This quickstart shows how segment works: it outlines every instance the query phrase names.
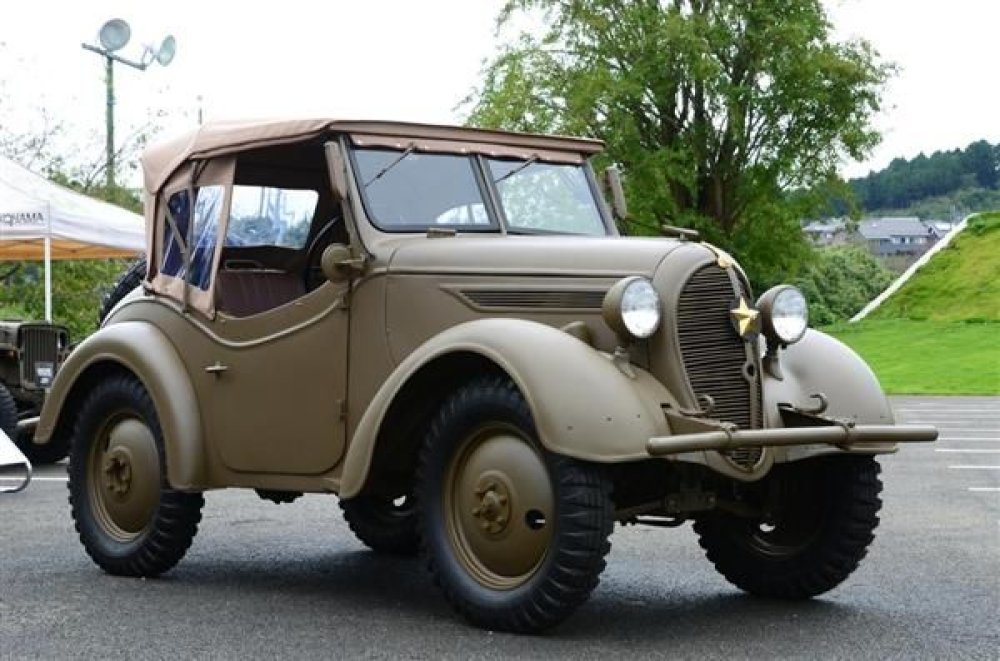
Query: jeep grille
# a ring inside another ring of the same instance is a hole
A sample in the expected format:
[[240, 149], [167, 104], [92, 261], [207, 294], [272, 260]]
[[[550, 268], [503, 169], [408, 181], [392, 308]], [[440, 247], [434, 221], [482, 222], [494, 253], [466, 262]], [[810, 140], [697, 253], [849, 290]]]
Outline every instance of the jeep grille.
[[53, 378], [58, 367], [59, 349], [59, 337], [64, 331], [59, 328], [52, 328], [41, 326], [21, 327], [21, 380], [24, 387], [30, 389], [37, 389], [49, 387], [51, 383], [39, 383], [37, 367], [41, 365], [47, 365], [51, 367]]
[[[749, 299], [749, 289], [740, 278], [738, 290], [734, 288], [728, 272], [713, 263], [697, 270], [685, 284], [678, 302], [676, 324], [678, 340], [687, 377], [696, 396], [709, 395], [716, 405], [709, 417], [734, 424], [741, 428], [761, 428], [761, 393], [758, 360], [753, 350], [738, 334], [732, 324], [729, 313], [736, 298], [741, 295]], [[741, 450], [729, 457], [742, 465], [755, 465], [760, 454]]]

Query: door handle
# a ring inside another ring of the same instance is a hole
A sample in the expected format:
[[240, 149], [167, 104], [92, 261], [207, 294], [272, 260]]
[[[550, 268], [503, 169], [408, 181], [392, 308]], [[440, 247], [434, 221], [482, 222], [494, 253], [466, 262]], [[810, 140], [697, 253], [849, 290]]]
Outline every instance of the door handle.
[[217, 377], [221, 376], [225, 372], [229, 370], [228, 366], [224, 365], [217, 361], [214, 365], [207, 366], [204, 368], [206, 372], [213, 375]]

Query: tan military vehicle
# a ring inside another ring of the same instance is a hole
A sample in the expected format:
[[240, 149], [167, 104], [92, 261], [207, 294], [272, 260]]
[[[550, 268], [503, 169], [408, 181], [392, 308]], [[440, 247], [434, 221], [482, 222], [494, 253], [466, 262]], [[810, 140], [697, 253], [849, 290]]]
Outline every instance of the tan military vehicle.
[[749, 593], [803, 599], [834, 588], [854, 570], [872, 540], [880, 505], [877, 455], [894, 452], [899, 442], [934, 440], [934, 428], [899, 427], [871, 370], [848, 348], [807, 326], [806, 301], [794, 287], [776, 287], [755, 300], [734, 259], [688, 234], [656, 239], [621, 238], [587, 160], [602, 148], [595, 141], [410, 124], [324, 121], [215, 124], [145, 153], [149, 267], [143, 284], [113, 309], [100, 330], [76, 348], [55, 380], [39, 424], [35, 443], [70, 438], [71, 510], [85, 548], [97, 564], [113, 574], [155, 577], [180, 561], [196, 533], [205, 490], [241, 486], [280, 503], [306, 492], [337, 494], [352, 531], [375, 551], [423, 554], [449, 602], [472, 622], [495, 630], [538, 631], [565, 619], [598, 584], [614, 522], [675, 526], [691, 520], [710, 559], [727, 579]]

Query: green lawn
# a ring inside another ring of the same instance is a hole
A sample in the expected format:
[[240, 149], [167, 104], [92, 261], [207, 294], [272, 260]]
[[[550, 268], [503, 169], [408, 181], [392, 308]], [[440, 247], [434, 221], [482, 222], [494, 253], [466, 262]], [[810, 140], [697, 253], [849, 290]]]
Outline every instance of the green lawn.
[[1000, 395], [1000, 323], [971, 323], [903, 320], [866, 320], [855, 324], [842, 324], [822, 329], [851, 347], [866, 360], [878, 376], [884, 389], [890, 394], [963, 394]]
[[892, 296], [869, 317], [873, 319], [912, 319], [938, 321], [987, 321], [1000, 322], [1000, 212], [980, 214], [970, 220], [967, 229], [957, 236], [955, 240], [935, 256]]

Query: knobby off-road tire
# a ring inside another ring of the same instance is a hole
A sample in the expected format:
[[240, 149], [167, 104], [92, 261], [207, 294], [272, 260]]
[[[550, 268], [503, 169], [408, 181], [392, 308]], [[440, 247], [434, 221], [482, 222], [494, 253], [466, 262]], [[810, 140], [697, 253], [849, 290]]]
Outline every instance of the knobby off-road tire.
[[0, 383], [0, 427], [13, 442], [17, 443], [18, 439], [17, 428], [17, 421], [18, 423], [16, 402], [10, 392], [4, 384]]
[[474, 381], [451, 394], [433, 420], [418, 461], [416, 494], [421, 548], [431, 572], [450, 604], [471, 622], [487, 629], [526, 633], [538, 632], [560, 623], [588, 598], [603, 571], [614, 521], [610, 480], [602, 467], [547, 453], [541, 448], [529, 409], [518, 389], [507, 378], [491, 377]]
[[372, 550], [381, 553], [408, 556], [416, 555], [419, 550], [419, 540], [417, 530], [417, 519], [412, 496], [400, 499], [370, 495], [363, 495], [352, 499], [339, 501], [346, 522], [357, 538]]
[[132, 376], [122, 374], [106, 378], [94, 388], [81, 407], [71, 444], [69, 471], [69, 497], [73, 519], [86, 552], [103, 570], [116, 575], [154, 577], [174, 567], [186, 553], [196, 533], [204, 501], [201, 493], [182, 493], [169, 488], [166, 477], [162, 433], [153, 402], [142, 384]]
[[[708, 558], [728, 581], [748, 593], [772, 598], [805, 599], [827, 592], [841, 583], [857, 568], [874, 538], [873, 533], [879, 522], [881, 481], [879, 464], [870, 456], [827, 456], [781, 466], [767, 480], [776, 480], [780, 496], [774, 518], [769, 524], [719, 512], [698, 520], [694, 526]], [[765, 492], [769, 485], [761, 484]]]
[[98, 314], [98, 325], [102, 324], [113, 308], [128, 294], [141, 284], [145, 276], [147, 268], [146, 257], [141, 257], [136, 260], [118, 279], [104, 298]]
[[0, 384], [0, 427], [15, 444], [33, 466], [37, 466], [55, 463], [65, 458], [68, 452], [68, 442], [55, 439], [44, 445], [37, 445], [33, 443], [31, 432], [17, 432], [18, 414], [16, 402], [10, 392], [4, 384]]
[[48, 465], [56, 463], [67, 457], [69, 452], [69, 440], [64, 438], [54, 438], [44, 445], [35, 444], [33, 440], [33, 432], [26, 431], [18, 434], [14, 438], [16, 444], [21, 451], [29, 460], [33, 466]]

